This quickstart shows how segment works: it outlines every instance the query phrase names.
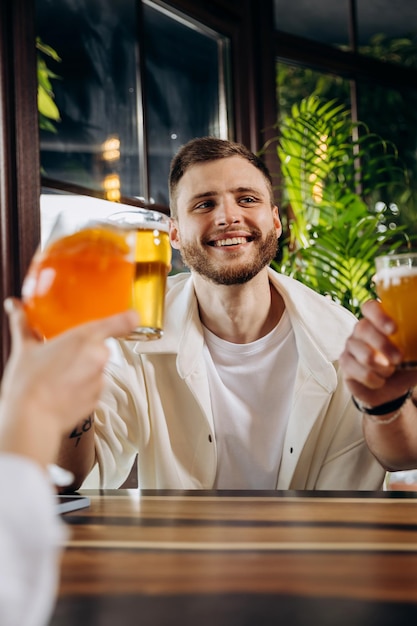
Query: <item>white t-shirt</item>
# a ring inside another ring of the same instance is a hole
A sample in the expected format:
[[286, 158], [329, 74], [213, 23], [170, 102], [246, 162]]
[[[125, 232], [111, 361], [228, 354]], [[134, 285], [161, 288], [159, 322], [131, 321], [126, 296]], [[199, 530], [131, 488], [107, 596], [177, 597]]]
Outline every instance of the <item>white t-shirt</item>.
[[293, 329], [288, 315], [285, 311], [278, 325], [267, 335], [249, 344], [235, 344], [223, 340], [204, 328], [205, 343], [204, 354], [206, 362], [215, 429], [218, 458], [217, 474], [214, 487], [218, 489], [275, 489], [281, 459], [284, 437], [292, 402], [298, 356]]
[[1, 626], [45, 626], [48, 622], [55, 603], [55, 596], [59, 571], [59, 559], [61, 547], [67, 535], [64, 525], [56, 514], [53, 492], [47, 476], [37, 464], [23, 457], [5, 453], [0, 455], [0, 620]]

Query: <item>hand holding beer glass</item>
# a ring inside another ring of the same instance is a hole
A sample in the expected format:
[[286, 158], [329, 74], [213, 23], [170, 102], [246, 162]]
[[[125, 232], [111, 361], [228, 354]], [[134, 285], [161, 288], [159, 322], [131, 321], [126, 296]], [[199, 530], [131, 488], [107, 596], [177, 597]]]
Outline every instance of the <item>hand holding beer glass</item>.
[[148, 209], [136, 209], [129, 211], [123, 211], [110, 215], [108, 219], [119, 227], [133, 233], [135, 238], [135, 269], [133, 281], [132, 307], [138, 311], [140, 324], [126, 339], [145, 341], [161, 338], [163, 331], [166, 283], [171, 264], [172, 251], [169, 239], [169, 218], [160, 212]]
[[396, 322], [397, 328], [396, 332], [390, 337], [393, 343], [401, 350], [404, 359], [398, 368], [417, 368], [417, 253], [404, 253], [377, 257], [375, 261], [376, 265], [376, 273], [374, 279], [377, 295], [381, 301], [381, 305], [385, 312]]
[[71, 222], [62, 213], [58, 218], [43, 249], [39, 248], [33, 258], [22, 287], [22, 297], [29, 324], [40, 336], [48, 339], [82, 323], [102, 318], [125, 311], [131, 307], [131, 294], [134, 271], [134, 235], [104, 220]]

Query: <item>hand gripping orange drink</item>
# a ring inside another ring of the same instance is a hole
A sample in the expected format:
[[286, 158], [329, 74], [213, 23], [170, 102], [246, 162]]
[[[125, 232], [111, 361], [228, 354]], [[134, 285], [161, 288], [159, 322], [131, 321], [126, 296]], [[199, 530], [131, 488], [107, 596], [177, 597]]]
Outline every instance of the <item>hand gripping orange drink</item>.
[[103, 221], [92, 223], [73, 233], [56, 238], [47, 243], [44, 250], [38, 250], [31, 263], [22, 288], [22, 297], [29, 324], [38, 334], [48, 339], [70, 328], [85, 322], [115, 314], [130, 308], [134, 265], [133, 247], [134, 241], [129, 233]]

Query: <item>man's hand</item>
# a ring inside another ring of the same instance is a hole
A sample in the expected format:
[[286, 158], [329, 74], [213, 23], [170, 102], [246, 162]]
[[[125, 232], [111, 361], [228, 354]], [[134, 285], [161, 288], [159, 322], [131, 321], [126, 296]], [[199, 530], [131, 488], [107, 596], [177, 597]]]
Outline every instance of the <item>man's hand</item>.
[[379, 302], [375, 300], [364, 303], [362, 310], [363, 317], [356, 325], [352, 334], [347, 341], [345, 349], [340, 358], [340, 363], [345, 380], [353, 395], [365, 405], [374, 406], [382, 404], [402, 395], [410, 388], [417, 384], [417, 370], [410, 370], [397, 368], [402, 359], [401, 353], [391, 341], [390, 336], [396, 329], [394, 321], [385, 314]]

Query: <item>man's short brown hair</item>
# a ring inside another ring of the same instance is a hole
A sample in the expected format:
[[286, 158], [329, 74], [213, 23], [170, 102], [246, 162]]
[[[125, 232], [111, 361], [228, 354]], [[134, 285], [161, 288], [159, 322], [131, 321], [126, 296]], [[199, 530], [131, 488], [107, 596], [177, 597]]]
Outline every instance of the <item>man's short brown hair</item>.
[[177, 218], [176, 192], [178, 183], [189, 168], [196, 164], [212, 161], [234, 156], [239, 156], [251, 163], [262, 173], [267, 183], [270, 193], [271, 201], [271, 205], [274, 205], [272, 190], [272, 179], [268, 169], [261, 159], [240, 143], [209, 136], [194, 139], [182, 146], [172, 160], [170, 169], [169, 178], [170, 208], [172, 217]]

